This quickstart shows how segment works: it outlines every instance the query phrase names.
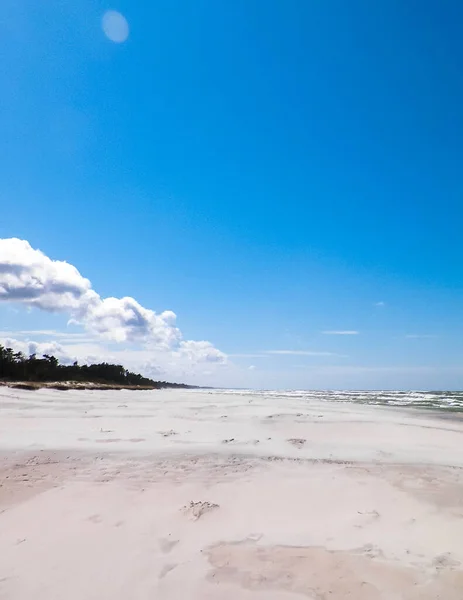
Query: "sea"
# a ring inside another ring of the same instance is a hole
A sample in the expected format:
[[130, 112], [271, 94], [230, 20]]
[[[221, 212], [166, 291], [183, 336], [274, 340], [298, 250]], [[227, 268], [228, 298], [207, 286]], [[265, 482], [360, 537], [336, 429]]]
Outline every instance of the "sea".
[[260, 390], [226, 389], [219, 392], [226, 394], [285, 399], [286, 398], [299, 399], [306, 402], [315, 401], [338, 402], [396, 407], [404, 407], [420, 409], [439, 410], [450, 412], [463, 412], [463, 391], [349, 391], [345, 390], [337, 391], [278, 390]]

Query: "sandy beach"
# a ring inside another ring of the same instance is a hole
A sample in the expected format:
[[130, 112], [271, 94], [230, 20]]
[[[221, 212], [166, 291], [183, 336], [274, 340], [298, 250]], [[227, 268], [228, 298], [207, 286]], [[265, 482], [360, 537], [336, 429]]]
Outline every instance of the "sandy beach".
[[463, 422], [458, 414], [319, 401], [201, 391], [96, 391], [20, 390], [0, 387], [0, 600], [105, 600], [191, 599], [204, 600], [290, 600], [298, 597], [316, 600], [461, 600], [463, 592]]

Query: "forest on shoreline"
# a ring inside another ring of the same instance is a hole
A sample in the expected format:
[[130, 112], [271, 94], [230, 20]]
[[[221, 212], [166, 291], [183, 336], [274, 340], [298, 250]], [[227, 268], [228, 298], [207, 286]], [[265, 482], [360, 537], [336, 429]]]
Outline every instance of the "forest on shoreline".
[[16, 352], [11, 348], [6, 348], [0, 345], [0, 382], [31, 382], [39, 384], [49, 382], [74, 382], [84, 384], [88, 383], [124, 387], [151, 389], [174, 388], [189, 388], [196, 387], [184, 384], [156, 381], [125, 369], [122, 365], [106, 363], [79, 365], [77, 361], [70, 365], [61, 364], [55, 356], [45, 354], [39, 359], [35, 353], [27, 357], [21, 352]]

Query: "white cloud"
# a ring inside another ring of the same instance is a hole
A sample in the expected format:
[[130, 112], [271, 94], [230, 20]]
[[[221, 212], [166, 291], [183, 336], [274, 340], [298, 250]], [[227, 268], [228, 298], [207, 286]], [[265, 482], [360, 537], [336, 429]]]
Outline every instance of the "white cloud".
[[250, 365], [248, 368], [248, 370], [252, 371], [256, 369], [256, 366], [254, 365]]
[[109, 341], [142, 344], [154, 354], [164, 353], [172, 360], [183, 362], [189, 365], [201, 363], [224, 364], [228, 358], [208, 341], [185, 341], [180, 330], [176, 326], [176, 314], [170, 310], [159, 313], [144, 307], [131, 297], [115, 298], [103, 298], [93, 289], [89, 280], [81, 275], [75, 267], [67, 262], [51, 259], [39, 250], [35, 249], [24, 239], [0, 239], [0, 302], [16, 303], [50, 312], [63, 313], [70, 317], [70, 323], [82, 325], [93, 336]]
[[175, 327], [176, 315], [171, 311], [165, 311], [159, 314], [142, 306], [132, 297], [102, 299], [96, 295], [74, 312], [75, 317], [71, 319], [71, 323], [84, 325], [92, 333], [117, 342], [134, 341], [150, 342], [167, 350], [179, 343], [182, 337], [181, 332]]
[[430, 334], [409, 334], [405, 336], [408, 339], [429, 339], [436, 338], [437, 336]]
[[387, 304], [383, 301], [379, 301], [379, 302], [374, 303], [374, 306], [379, 307], [383, 307]]
[[53, 261], [40, 251], [33, 249], [27, 241], [14, 238], [0, 240], [0, 301], [20, 302], [29, 306], [34, 306], [50, 311], [76, 311], [98, 300], [99, 296], [91, 289], [90, 281], [82, 276], [76, 268], [68, 263], [61, 261]]
[[21, 352], [27, 356], [34, 354], [40, 357], [46, 354], [52, 355], [59, 359], [63, 364], [68, 364], [76, 360], [76, 357], [69, 354], [63, 346], [56, 342], [38, 342], [30, 340], [25, 341], [8, 337], [4, 338], [0, 338], [0, 344], [5, 347], [9, 347], [13, 349], [17, 352]]
[[326, 331], [322, 331], [322, 334], [329, 335], [358, 335], [359, 333], [358, 331], [352, 330], [330, 330]]
[[225, 354], [214, 347], [210, 342], [204, 341], [182, 341], [179, 345], [179, 349], [173, 355], [187, 358], [187, 360], [193, 363], [202, 362], [218, 363], [223, 364], [226, 358]]

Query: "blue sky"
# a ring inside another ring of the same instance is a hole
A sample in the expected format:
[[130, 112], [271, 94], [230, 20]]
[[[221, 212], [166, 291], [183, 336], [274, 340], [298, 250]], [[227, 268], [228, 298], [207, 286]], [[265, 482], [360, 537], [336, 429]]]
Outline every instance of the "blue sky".
[[[19, 238], [54, 261], [67, 261], [89, 280], [100, 298], [134, 298], [139, 306], [156, 312], [175, 311], [183, 340], [209, 341], [220, 353], [211, 357], [176, 344], [161, 348], [152, 332], [153, 315], [146, 313], [148, 327], [118, 336], [96, 323], [96, 309], [84, 314], [66, 302], [52, 306], [25, 289], [33, 279], [49, 290], [55, 268], [39, 260], [31, 280], [30, 250], [5, 250], [2, 259], [22, 263], [21, 294], [4, 291], [0, 308], [0, 336], [19, 343], [59, 343], [63, 356], [119, 358], [130, 366], [197, 383], [260, 387], [463, 388], [462, 264], [463, 53], [462, 2], [281, 1], [239, 0], [224, 2], [175, 0], [106, 3], [95, 0], [4, 1], [0, 20], [2, 64], [0, 71], [0, 239]], [[101, 23], [108, 9], [123, 14], [130, 29], [126, 40], [117, 44], [106, 37]], [[357, 334], [329, 334], [325, 331], [351, 331]]]

